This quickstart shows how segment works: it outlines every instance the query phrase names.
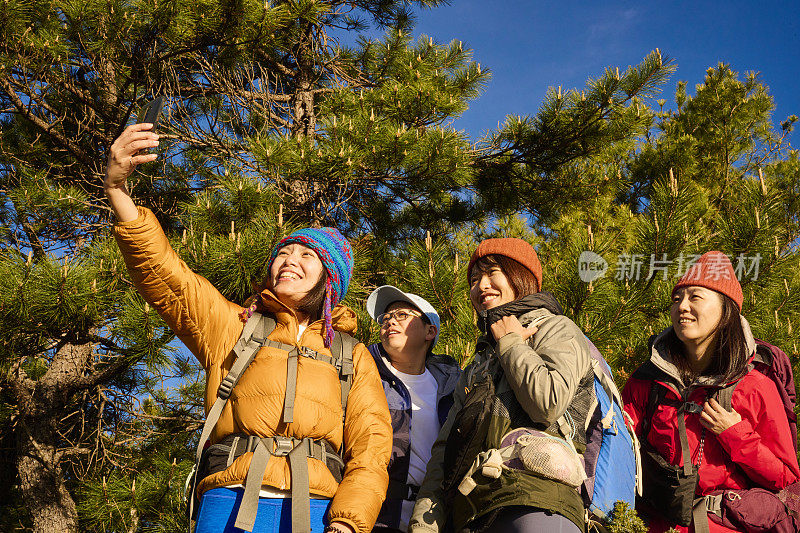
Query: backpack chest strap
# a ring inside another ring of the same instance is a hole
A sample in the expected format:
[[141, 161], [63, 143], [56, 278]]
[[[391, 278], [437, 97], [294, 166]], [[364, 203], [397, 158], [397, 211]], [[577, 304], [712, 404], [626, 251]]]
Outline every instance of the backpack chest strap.
[[[655, 414], [658, 405], [667, 405], [675, 408], [678, 428], [678, 433], [681, 449], [684, 475], [688, 476], [692, 475], [692, 461], [685, 421], [686, 414], [698, 414], [703, 411], [703, 406], [687, 399], [690, 391], [684, 391], [685, 397], [680, 399], [666, 398], [666, 386], [651, 383], [643, 429], [643, 435], [646, 439], [652, 426], [652, 419]], [[705, 431], [705, 427], [701, 433], [700, 446], [700, 456], [697, 464], [698, 469], [702, 460], [702, 454]]]
[[325, 362], [333, 366], [338, 370], [341, 366], [341, 362], [337, 359], [303, 346], [298, 347], [264, 338], [263, 345], [266, 347], [271, 347], [288, 352], [297, 351], [297, 356], [301, 356]]
[[[349, 365], [342, 351], [342, 334], [335, 331], [334, 341], [331, 348], [332, 355], [340, 351], [340, 357], [334, 357], [300, 346], [293, 346], [266, 339], [264, 345], [288, 352], [287, 363], [287, 373], [284, 406], [282, 418], [283, 422], [288, 423], [293, 422], [293, 413], [296, 395], [298, 363], [299, 357], [306, 357], [327, 363], [334, 367], [340, 375], [340, 380], [346, 375], [346, 383], [342, 382], [342, 405], [344, 410], [350, 386], [350, 378], [353, 372], [352, 355], [349, 359]], [[352, 345], [349, 352], [352, 353]], [[338, 340], [338, 351], [337, 348], [337, 338]]]

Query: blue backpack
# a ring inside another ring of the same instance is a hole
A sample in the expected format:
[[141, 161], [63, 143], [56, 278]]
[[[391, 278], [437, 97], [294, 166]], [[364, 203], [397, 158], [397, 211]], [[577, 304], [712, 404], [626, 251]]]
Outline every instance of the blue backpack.
[[587, 339], [590, 348], [591, 362], [594, 373], [594, 388], [597, 404], [589, 409], [585, 423], [587, 429], [586, 450], [583, 455], [587, 477], [582, 487], [585, 504], [591, 515], [603, 521], [608, 520], [616, 502], [621, 500], [633, 508], [637, 491], [641, 495], [641, 469], [638, 439], [633, 430], [632, 421], [623, 410], [621, 396], [615, 384], [610, 368], [597, 348]]

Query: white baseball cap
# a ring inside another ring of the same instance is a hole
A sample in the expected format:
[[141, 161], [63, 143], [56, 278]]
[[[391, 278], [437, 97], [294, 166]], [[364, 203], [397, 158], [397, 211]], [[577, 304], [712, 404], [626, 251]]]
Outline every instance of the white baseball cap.
[[435, 345], [438, 339], [440, 328], [440, 318], [436, 310], [432, 307], [430, 303], [423, 298], [413, 293], [406, 293], [395, 287], [390, 285], [385, 285], [375, 289], [368, 297], [366, 303], [366, 307], [369, 314], [376, 321], [377, 317], [385, 312], [389, 305], [396, 302], [405, 302], [410, 304], [423, 313], [428, 322], [436, 327], [437, 333], [431, 345], [431, 349]]

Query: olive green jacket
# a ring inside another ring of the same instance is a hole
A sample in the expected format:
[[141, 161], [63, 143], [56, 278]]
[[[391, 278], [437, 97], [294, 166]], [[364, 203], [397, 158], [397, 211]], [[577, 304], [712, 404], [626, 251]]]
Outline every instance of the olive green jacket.
[[[562, 315], [556, 315], [544, 308], [536, 308], [519, 317], [524, 327], [535, 322], [539, 329], [526, 343], [518, 333], [508, 333], [497, 342], [496, 352], [501, 365], [492, 365], [503, 374], [496, 383], [495, 394], [499, 396], [511, 390], [519, 405], [535, 425], [544, 428], [549, 427], [564, 414], [574, 397], [580, 382], [590, 369], [589, 348], [584, 334], [570, 319]], [[562, 484], [521, 472], [504, 472], [502, 479], [482, 487], [480, 483], [470, 496], [475, 518], [503, 505], [525, 505], [562, 514], [583, 528], [584, 514], [582, 501], [579, 492]], [[454, 511], [454, 502], [446, 501], [442, 485], [445, 447], [456, 416], [463, 404], [467, 388], [475, 378], [476, 371], [485, 362], [479, 354], [464, 373], [454, 393], [454, 405], [433, 446], [431, 459], [409, 525], [409, 532], [437, 532], [443, 529], [448, 515]], [[488, 441], [499, 440], [502, 435], [490, 435]], [[457, 524], [470, 517], [454, 517]], [[455, 505], [460, 515], [466, 506]]]

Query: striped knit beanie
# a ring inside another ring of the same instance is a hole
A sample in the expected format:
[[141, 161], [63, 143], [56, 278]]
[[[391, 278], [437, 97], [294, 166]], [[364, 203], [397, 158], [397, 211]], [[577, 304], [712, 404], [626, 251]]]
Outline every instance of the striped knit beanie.
[[[323, 304], [323, 315], [325, 327], [325, 346], [330, 347], [334, 336], [332, 325], [331, 310], [345, 297], [351, 278], [354, 261], [350, 244], [347, 240], [337, 229], [329, 227], [322, 228], [307, 228], [296, 231], [282, 239], [272, 251], [267, 267], [269, 272], [280, 248], [293, 243], [299, 243], [315, 251], [320, 259], [327, 274], [325, 296]], [[255, 308], [251, 306], [248, 314], [252, 314]]]
[[677, 282], [672, 291], [672, 296], [680, 287], [693, 286], [699, 286], [713, 290], [729, 297], [736, 303], [740, 311], [743, 303], [743, 292], [732, 265], [727, 255], [719, 251], [709, 251], [701, 256], [695, 263], [690, 266], [682, 278]]

